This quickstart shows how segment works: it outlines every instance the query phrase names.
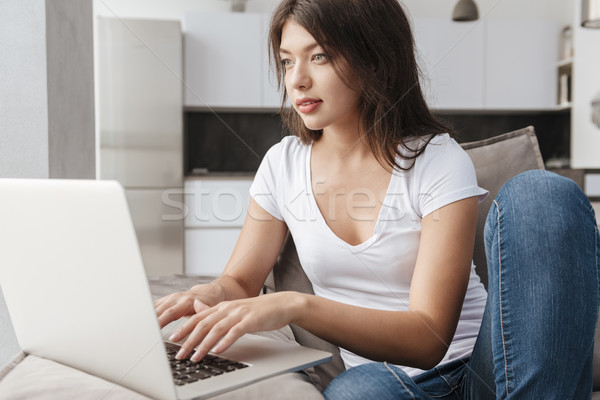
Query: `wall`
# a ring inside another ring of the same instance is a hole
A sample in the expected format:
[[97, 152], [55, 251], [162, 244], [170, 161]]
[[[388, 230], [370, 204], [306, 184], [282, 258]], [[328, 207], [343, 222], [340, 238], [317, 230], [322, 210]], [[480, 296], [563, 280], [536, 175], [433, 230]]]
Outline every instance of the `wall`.
[[91, 1], [80, 1], [73, 3], [55, 0], [44, 2], [32, 0], [2, 0], [0, 8], [0, 49], [2, 56], [0, 62], [0, 165], [0, 177], [47, 178], [93, 178], [95, 174], [94, 122], [92, 40], [92, 30], [89, 23], [92, 13]]
[[[230, 5], [230, 1], [224, 0], [114, 0], [94, 0], [95, 14], [105, 16], [115, 16], [133, 18], [182, 19], [183, 14], [187, 11], [227, 11]], [[485, 16], [497, 18], [522, 16], [555, 19], [561, 26], [571, 24], [573, 17], [574, 0], [476, 0], [481, 17]], [[450, 18], [457, 0], [402, 0], [412, 17], [433, 17]], [[247, 7], [247, 12], [257, 12], [270, 13], [279, 2], [278, 0], [248, 0]]]
[[[47, 87], [45, 41], [46, 22], [45, 17], [45, 7], [35, 6], [34, 1], [4, 0], [0, 7], [0, 48], [2, 55], [0, 62], [0, 138], [0, 177], [48, 177], [49, 156], [47, 150], [48, 145], [47, 126]], [[21, 162], [24, 151], [28, 154], [26, 163]], [[23, 24], [23, 20], [28, 20], [29, 24]]]
[[[61, 0], [1, 0], [0, 5], [0, 99], [0, 178], [93, 178], [95, 174], [92, 33], [90, 21], [92, 17], [92, 0], [79, 0], [72, 2]], [[19, 348], [0, 288], [0, 367], [18, 352]]]
[[[94, 11], [95, 15], [109, 17], [132, 18], [161, 19], [173, 19], [182, 20], [185, 12], [229, 11], [231, 3], [226, 0], [94, 0]], [[246, 8], [246, 12], [266, 13], [270, 13], [279, 2], [278, 0], [248, 0]]]
[[[560, 26], [571, 24], [573, 17], [574, 0], [475, 0], [478, 6], [480, 18], [532, 17], [553, 19], [558, 22]], [[404, 0], [403, 2], [413, 17], [431, 17], [450, 18], [457, 0]]]
[[49, 155], [49, 178], [72, 179], [95, 178], [95, 131], [93, 51], [93, 30], [90, 22], [93, 10], [91, 1], [76, 1], [46, 0], [46, 38], [47, 80]]

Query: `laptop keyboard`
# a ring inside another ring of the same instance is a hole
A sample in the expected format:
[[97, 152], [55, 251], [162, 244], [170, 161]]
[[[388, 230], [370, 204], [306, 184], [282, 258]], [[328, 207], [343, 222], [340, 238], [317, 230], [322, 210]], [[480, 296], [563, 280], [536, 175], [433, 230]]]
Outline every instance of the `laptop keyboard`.
[[216, 376], [229, 372], [248, 367], [249, 365], [244, 363], [209, 354], [203, 359], [198, 362], [194, 362], [189, 359], [181, 360], [175, 358], [180, 346], [169, 343], [165, 343], [168, 358], [171, 368], [175, 384], [179, 386]]

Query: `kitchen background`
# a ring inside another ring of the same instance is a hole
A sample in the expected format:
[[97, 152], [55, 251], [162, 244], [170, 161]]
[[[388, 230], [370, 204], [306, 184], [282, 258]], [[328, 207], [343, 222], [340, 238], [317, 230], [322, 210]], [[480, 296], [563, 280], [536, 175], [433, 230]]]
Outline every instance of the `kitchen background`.
[[[102, 65], [96, 87], [97, 120], [100, 137], [99, 177], [118, 179], [126, 186], [148, 273], [155, 275], [174, 273], [217, 276], [224, 266], [239, 234], [248, 200], [247, 190], [264, 153], [284, 135], [277, 112], [280, 102], [268, 64], [266, 38], [270, 14], [278, 0], [243, 0], [245, 12], [231, 12], [234, 2], [222, 0], [196, 2], [184, 1], [95, 0], [97, 65]], [[455, 1], [403, 1], [412, 19], [429, 103], [437, 114], [454, 128], [459, 141], [479, 140], [530, 125], [535, 126], [545, 164], [585, 185], [584, 169], [600, 168], [600, 160], [589, 156], [590, 147], [579, 143], [588, 139], [572, 135], [572, 90], [574, 79], [586, 81], [588, 77], [573, 74], [576, 56], [586, 52], [576, 20], [579, 13], [577, 0], [542, 1], [478, 0], [480, 19], [472, 22], [452, 22], [451, 17]], [[172, 31], [181, 30], [168, 41], [162, 32], [170, 20]], [[170, 153], [166, 152], [166, 136], [171, 137]], [[170, 45], [173, 49], [169, 57], [161, 52]], [[173, 92], [172, 101], [166, 103], [165, 94]], [[183, 90], [182, 103], [177, 96], [177, 88]], [[165, 202], [165, 188], [172, 188]], [[181, 120], [177, 119], [177, 109], [182, 110]]]

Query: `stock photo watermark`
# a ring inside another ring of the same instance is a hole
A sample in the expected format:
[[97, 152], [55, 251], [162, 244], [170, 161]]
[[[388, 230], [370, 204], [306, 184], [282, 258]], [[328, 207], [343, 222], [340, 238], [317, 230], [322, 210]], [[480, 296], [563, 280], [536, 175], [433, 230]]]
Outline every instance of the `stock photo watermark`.
[[[273, 204], [288, 218], [298, 221], [313, 222], [319, 218], [319, 213], [328, 221], [336, 221], [340, 216], [339, 212], [344, 213], [351, 221], [399, 221], [407, 219], [416, 224], [422, 217], [418, 209], [433, 209], [433, 220], [439, 222], [439, 211], [433, 196], [426, 193], [418, 195], [416, 199], [409, 199], [407, 194], [388, 192], [383, 201], [379, 201], [373, 190], [366, 188], [358, 188], [348, 191], [341, 189], [313, 193], [303, 190], [293, 195], [284, 195], [284, 204], [278, 206], [274, 195], [270, 193], [256, 193], [252, 196], [259, 205]], [[232, 222], [248, 217], [258, 221], [271, 219], [248, 212], [248, 195], [238, 189], [231, 187], [211, 190], [207, 188], [194, 189], [178, 188], [165, 189], [162, 193], [162, 204], [173, 211], [160, 217], [164, 221], [180, 221], [190, 217], [199, 222]], [[320, 211], [314, 199], [327, 197], [327, 208]], [[378, 214], [373, 212], [379, 208]]]

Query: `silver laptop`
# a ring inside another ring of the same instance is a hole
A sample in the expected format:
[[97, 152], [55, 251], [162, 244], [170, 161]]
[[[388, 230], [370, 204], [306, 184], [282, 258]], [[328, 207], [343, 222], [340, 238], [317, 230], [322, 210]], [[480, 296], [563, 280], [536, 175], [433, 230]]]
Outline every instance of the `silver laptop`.
[[168, 332], [160, 332], [123, 188], [115, 181], [0, 179], [0, 282], [20, 346], [26, 352], [73, 367], [158, 399], [203, 398], [233, 389], [283, 372], [299, 370], [331, 360], [331, 354], [290, 343], [284, 343], [254, 335], [245, 335], [217, 359], [211, 361], [222, 373], [208, 377], [196, 374], [197, 380], [188, 383], [185, 378], [175, 380], [167, 354], [174, 345], [163, 342]]

